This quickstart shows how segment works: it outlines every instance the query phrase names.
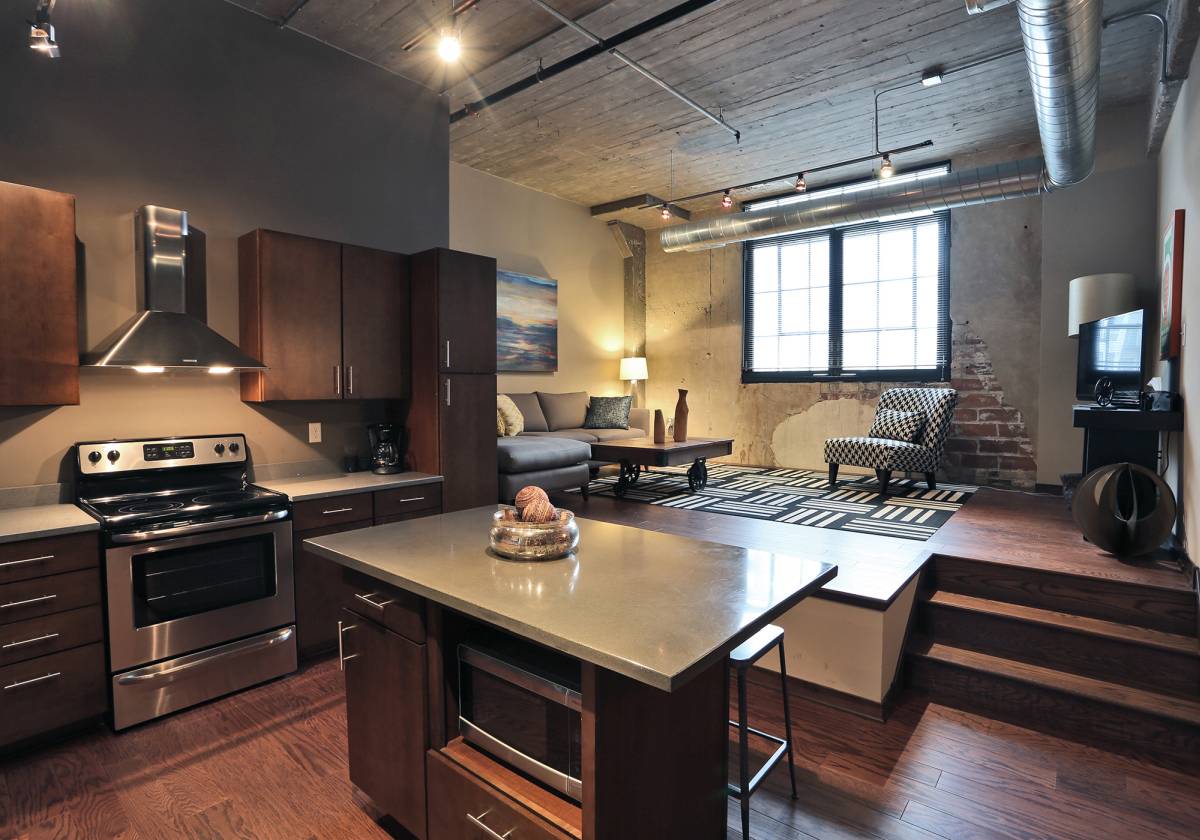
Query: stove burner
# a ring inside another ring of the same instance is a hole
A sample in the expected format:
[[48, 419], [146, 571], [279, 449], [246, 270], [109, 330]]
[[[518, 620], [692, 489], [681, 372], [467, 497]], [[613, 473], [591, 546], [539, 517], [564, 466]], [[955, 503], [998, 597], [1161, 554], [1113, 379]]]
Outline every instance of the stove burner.
[[232, 491], [225, 491], [202, 494], [194, 498], [193, 502], [197, 504], [209, 504], [235, 502], [247, 501], [256, 498], [257, 494], [253, 491], [247, 490], [234, 490]]
[[155, 501], [137, 503], [125, 506], [118, 509], [118, 513], [127, 514], [149, 514], [177, 510], [184, 507], [183, 502]]

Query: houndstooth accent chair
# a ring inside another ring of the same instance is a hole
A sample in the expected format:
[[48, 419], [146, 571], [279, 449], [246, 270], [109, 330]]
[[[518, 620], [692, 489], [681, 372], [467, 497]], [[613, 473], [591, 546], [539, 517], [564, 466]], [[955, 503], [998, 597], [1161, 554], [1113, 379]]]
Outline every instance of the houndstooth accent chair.
[[880, 483], [882, 493], [886, 494], [893, 470], [907, 472], [923, 472], [930, 490], [936, 489], [936, 475], [958, 398], [957, 392], [950, 388], [892, 388], [882, 393], [878, 408], [900, 411], [921, 411], [925, 416], [925, 423], [913, 442], [863, 436], [831, 438], [825, 441], [824, 456], [829, 468], [829, 485], [835, 486], [839, 464], [873, 468]]

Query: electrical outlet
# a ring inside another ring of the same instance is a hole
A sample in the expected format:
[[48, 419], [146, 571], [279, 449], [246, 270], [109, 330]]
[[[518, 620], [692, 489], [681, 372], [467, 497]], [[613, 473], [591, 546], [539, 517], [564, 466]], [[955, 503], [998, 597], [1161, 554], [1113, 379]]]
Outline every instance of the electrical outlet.
[[312, 422], [308, 424], [308, 440], [309, 444], [322, 443], [322, 424], [319, 422]]

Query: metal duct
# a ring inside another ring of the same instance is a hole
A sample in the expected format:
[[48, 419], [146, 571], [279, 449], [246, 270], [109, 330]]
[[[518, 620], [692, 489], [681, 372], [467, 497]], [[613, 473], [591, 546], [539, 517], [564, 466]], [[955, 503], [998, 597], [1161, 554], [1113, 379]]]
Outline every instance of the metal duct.
[[885, 216], [937, 211], [1042, 194], [1050, 188], [1043, 180], [1044, 166], [1042, 159], [1032, 158], [911, 181], [881, 182], [876, 189], [817, 197], [777, 207], [720, 216], [694, 223], [669, 227], [661, 231], [660, 239], [664, 252], [696, 251], [742, 241], [826, 227], [870, 221]]
[[[1094, 163], [1102, 4], [1099, 0], [1016, 0], [1032, 87], [1044, 158], [1013, 162], [904, 183], [881, 184], [878, 188], [844, 195], [837, 195], [756, 211], [718, 216], [697, 222], [665, 228], [659, 235], [664, 252], [696, 251], [750, 239], [772, 236], [914, 212], [943, 210], [1039, 194], [1078, 183], [1091, 173]], [[967, 0], [968, 11], [978, 12], [1008, 4], [1000, 0]]]

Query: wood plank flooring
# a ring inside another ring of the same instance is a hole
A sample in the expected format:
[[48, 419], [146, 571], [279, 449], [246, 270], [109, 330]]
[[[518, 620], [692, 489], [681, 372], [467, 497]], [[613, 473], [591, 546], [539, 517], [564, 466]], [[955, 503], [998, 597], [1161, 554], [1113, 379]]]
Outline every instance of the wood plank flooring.
[[[976, 838], [1063, 838], [1067, 840], [1192, 837], [1200, 819], [1200, 790], [1192, 777], [1029, 730], [930, 703], [913, 693], [902, 697], [888, 723], [875, 723], [794, 696], [792, 704], [800, 796], [795, 802], [788, 795], [786, 769], [782, 764], [752, 798], [752, 837], [773, 840], [880, 838], [969, 840]], [[0, 837], [27, 840], [50, 838], [279, 838], [288, 840], [404, 837], [378, 824], [350, 787], [345, 762], [345, 714], [339, 671], [327, 660], [286, 678], [117, 735], [98, 729], [49, 748], [0, 760]], [[763, 674], [750, 680], [751, 725], [770, 731], [782, 730], [782, 710], [774, 675]], [[730, 801], [729, 837], [741, 838], [735, 802]]]

